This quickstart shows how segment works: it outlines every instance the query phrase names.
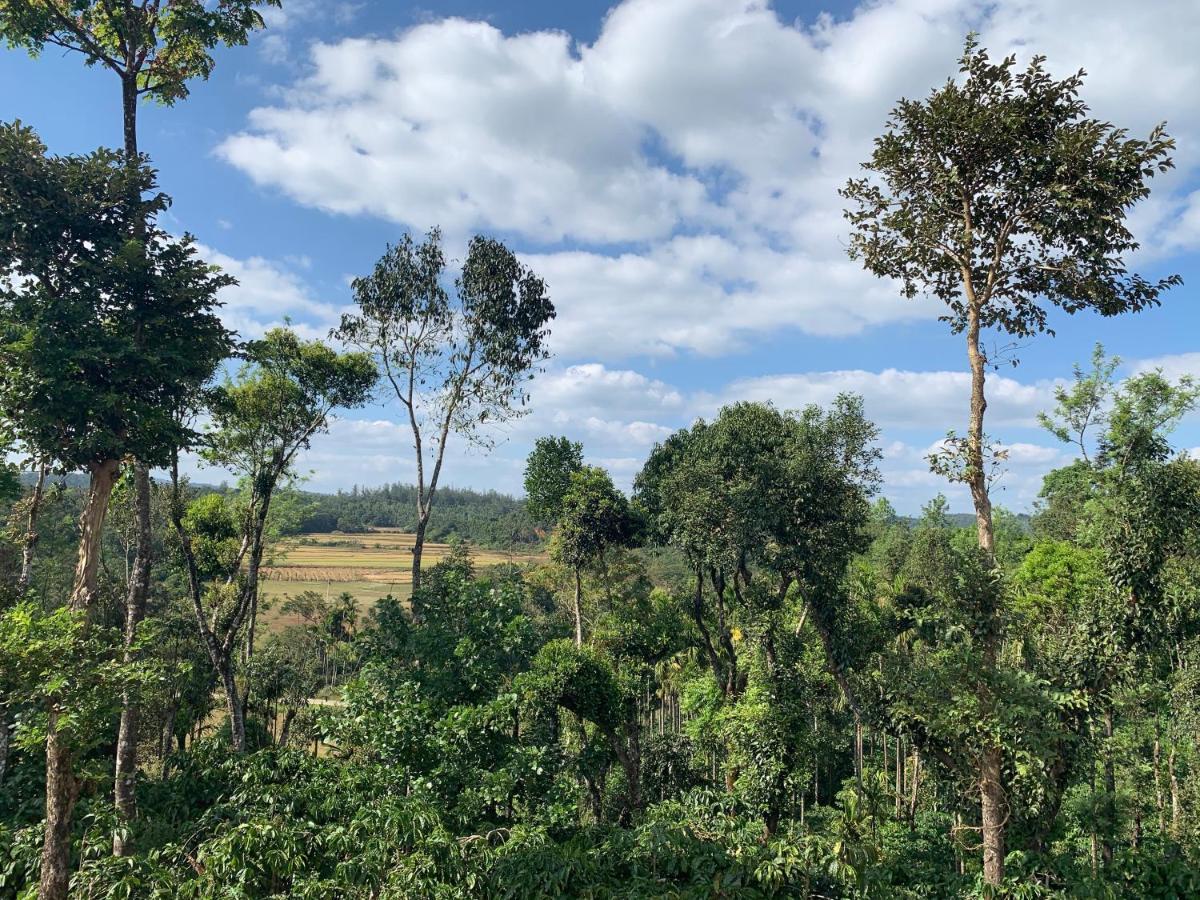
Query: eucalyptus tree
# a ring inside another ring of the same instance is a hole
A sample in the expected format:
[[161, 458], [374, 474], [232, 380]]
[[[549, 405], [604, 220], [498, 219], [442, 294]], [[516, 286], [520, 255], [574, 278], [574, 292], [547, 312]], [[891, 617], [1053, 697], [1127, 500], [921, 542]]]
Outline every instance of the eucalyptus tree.
[[408, 418], [415, 453], [417, 482], [417, 519], [413, 549], [412, 578], [414, 594], [420, 589], [422, 552], [451, 432], [483, 448], [492, 446], [487, 428], [526, 413], [527, 385], [549, 356], [547, 323], [556, 315], [544, 282], [499, 241], [481, 236], [472, 237], [452, 294], [443, 286], [446, 264], [439, 230], [433, 229], [419, 245], [407, 233], [395, 246], [389, 246], [371, 274], [352, 282], [357, 311], [344, 316], [333, 336], [372, 355]]
[[[281, 482], [293, 472], [298, 454], [309, 446], [313, 436], [325, 432], [335, 409], [358, 407], [367, 402], [378, 377], [373, 362], [363, 353], [339, 354], [319, 341], [304, 342], [287, 329], [272, 329], [261, 340], [249, 342], [242, 352], [246, 362], [235, 380], [228, 380], [210, 392], [207, 405], [212, 419], [201, 454], [206, 461], [244, 477], [246, 495], [233, 523], [218, 509], [203, 528], [187, 528], [177, 457], [173, 462], [174, 503], [171, 516], [187, 571], [197, 626], [211, 662], [224, 688], [234, 750], [245, 750], [244, 695], [236, 686], [234, 663], [238, 638], [244, 636], [248, 657], [253, 651], [261, 571], [272, 499]], [[216, 542], [207, 567], [196, 538], [205, 536]], [[237, 549], [223, 558], [221, 541], [232, 541]]]
[[[68, 607], [87, 617], [96, 600], [102, 529], [112, 489], [123, 459], [132, 456], [152, 465], [165, 463], [174, 449], [191, 438], [170, 412], [208, 379], [229, 348], [229, 337], [215, 314], [217, 290], [233, 282], [199, 260], [190, 235], [176, 241], [155, 223], [169, 202], [156, 188], [155, 173], [144, 165], [128, 166], [121, 154], [102, 150], [86, 156], [50, 157], [32, 130], [14, 124], [0, 129], [0, 269], [10, 273], [0, 290], [0, 410], [25, 449], [63, 469], [87, 471], [90, 483], [81, 519], [77, 566]], [[69, 822], [77, 787], [69, 747], [58, 743], [52, 712], [47, 744], [47, 825], [42, 892], [51, 897], [65, 896]]]
[[555, 561], [570, 568], [574, 574], [574, 594], [573, 609], [576, 645], [583, 643], [582, 605], [582, 571], [598, 565], [608, 591], [607, 555], [614, 549], [627, 543], [630, 532], [629, 502], [615, 487], [608, 473], [600, 467], [584, 466], [570, 474], [569, 485], [559, 500], [557, 529], [551, 547], [551, 554]]
[[[966, 437], [949, 439], [958, 459], [951, 470], [969, 487], [975, 509], [979, 545], [989, 558], [994, 551], [985, 426], [987, 368], [1002, 361], [984, 348], [984, 333], [988, 328], [1020, 340], [1051, 330], [1048, 315], [1053, 308], [1069, 313], [1090, 309], [1108, 317], [1157, 305], [1163, 292], [1180, 281], [1175, 275], [1155, 282], [1128, 271], [1125, 258], [1139, 246], [1126, 221], [1131, 208], [1148, 195], [1150, 178], [1170, 168], [1173, 143], [1161, 125], [1142, 140], [1111, 124], [1091, 117], [1080, 95], [1084, 72], [1057, 81], [1047, 73], [1042, 56], [1035, 56], [1021, 73], [1013, 56], [994, 64], [971, 36], [961, 60], [959, 79], [951, 79], [924, 100], [900, 100], [864, 167], [868, 175], [850, 180], [840, 192], [850, 205], [845, 215], [852, 226], [849, 253], [875, 275], [898, 280], [906, 297], [928, 294], [946, 303], [944, 318], [954, 334], [965, 334], [971, 377], [970, 410]], [[1005, 814], [1001, 748], [998, 743], [981, 754], [979, 779], [983, 812], [985, 878], [991, 885], [1003, 880]], [[995, 616], [986, 626], [983, 667], [995, 667], [1000, 643], [999, 621]]]

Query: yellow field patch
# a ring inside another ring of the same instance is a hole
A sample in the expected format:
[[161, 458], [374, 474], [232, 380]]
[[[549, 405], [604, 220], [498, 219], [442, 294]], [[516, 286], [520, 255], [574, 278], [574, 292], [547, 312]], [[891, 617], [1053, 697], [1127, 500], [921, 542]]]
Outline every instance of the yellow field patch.
[[[332, 599], [344, 592], [353, 595], [361, 613], [365, 615], [379, 599], [389, 594], [400, 599], [410, 597], [413, 535], [396, 529], [378, 529], [362, 534], [318, 533], [289, 539], [274, 548], [262, 572], [261, 597], [272, 606], [262, 614], [267, 627], [279, 627], [287, 623], [279, 608], [285, 598], [306, 591], [315, 591]], [[504, 552], [471, 548], [471, 559], [478, 570], [506, 563], [524, 563], [541, 560], [538, 554]], [[450, 545], [427, 542], [423, 548], [422, 569], [427, 569], [450, 553]]]

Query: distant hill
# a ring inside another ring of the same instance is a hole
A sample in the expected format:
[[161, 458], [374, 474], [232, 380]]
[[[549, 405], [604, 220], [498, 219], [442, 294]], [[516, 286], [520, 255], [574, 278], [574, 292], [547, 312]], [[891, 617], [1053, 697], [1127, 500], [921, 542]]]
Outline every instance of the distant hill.
[[[525, 512], [523, 500], [494, 491], [481, 492], [467, 489], [439, 488], [427, 533], [428, 540], [445, 543], [456, 538], [489, 547], [513, 547], [536, 544], [542, 538]], [[372, 527], [391, 527], [414, 530], [416, 526], [416, 487], [403, 484], [390, 484], [375, 488], [355, 488], [333, 494], [303, 492], [302, 496], [312, 507], [299, 526], [302, 533], [321, 533], [337, 530], [353, 533]]]
[[[427, 537], [436, 543], [460, 539], [485, 547], [516, 548], [539, 543], [543, 536], [526, 514], [522, 500], [499, 492], [441, 487], [438, 492]], [[332, 493], [300, 491], [308, 509], [299, 524], [299, 533], [323, 533], [338, 530], [349, 533], [360, 532], [372, 527], [389, 527], [414, 530], [416, 525], [416, 488], [411, 485], [396, 483], [373, 488], [355, 487], [351, 490]], [[83, 472], [51, 476], [51, 482], [66, 484], [71, 489], [85, 489], [89, 479]], [[947, 517], [954, 528], [974, 527], [974, 513], [952, 513]], [[204, 492], [226, 490], [227, 486], [192, 483], [192, 488]], [[36, 481], [36, 473], [24, 472], [19, 475], [22, 486], [31, 487]], [[1014, 515], [1026, 531], [1031, 530], [1031, 516], [1025, 512]], [[900, 516], [899, 520], [911, 526], [920, 521], [916, 516]]]

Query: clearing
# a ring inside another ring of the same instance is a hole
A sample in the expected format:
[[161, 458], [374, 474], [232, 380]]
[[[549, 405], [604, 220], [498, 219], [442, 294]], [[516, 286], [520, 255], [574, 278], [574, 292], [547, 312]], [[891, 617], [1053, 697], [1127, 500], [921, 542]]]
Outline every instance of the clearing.
[[[262, 618], [268, 628], [285, 622], [278, 608], [284, 597], [314, 590], [332, 599], [346, 591], [353, 596], [361, 613], [366, 614], [379, 599], [389, 594], [402, 600], [411, 595], [411, 551], [415, 536], [400, 529], [376, 528], [364, 533], [351, 534], [338, 532], [306, 534], [286, 539], [274, 548], [268, 563], [264, 565], [261, 598], [272, 606]], [[501, 564], [537, 562], [545, 558], [539, 554], [490, 550], [471, 546], [471, 557], [478, 571]], [[421, 568], [427, 569], [445, 557], [451, 548], [446, 544], [425, 542]]]

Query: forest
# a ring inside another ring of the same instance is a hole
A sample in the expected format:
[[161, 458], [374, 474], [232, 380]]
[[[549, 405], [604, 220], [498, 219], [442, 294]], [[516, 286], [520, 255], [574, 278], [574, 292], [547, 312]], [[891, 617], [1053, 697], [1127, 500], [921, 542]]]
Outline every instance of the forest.
[[[1142, 139], [1089, 114], [1083, 73], [1056, 80], [1043, 60], [994, 59], [969, 35], [958, 67], [924, 99], [899, 99], [858, 176], [841, 186], [850, 258], [910, 299], [933, 299], [970, 375], [962, 421], [928, 458], [932, 472], [971, 497], [967, 521], [936, 494], [918, 517], [900, 516], [885, 497], [880, 431], [856, 393], [797, 409], [738, 400], [658, 441], [626, 492], [568, 436], [544, 435], [527, 449], [523, 498], [447, 488], [453, 442], [489, 451], [497, 425], [521, 418], [550, 357], [555, 289], [502, 240], [479, 233], [454, 260], [439, 229], [400, 235], [350, 287], [354, 301], [325, 338], [281, 326], [249, 338], [227, 328], [217, 294], [237, 287], [191, 235], [169, 230], [170, 199], [137, 139], [140, 103], [180, 104], [210, 74], [217, 51], [247, 43], [279, 0], [0, 0], [0, 34], [15, 52], [71, 52], [121, 98], [123, 147], [58, 156], [27, 122], [0, 123], [0, 513], [0, 898], [659, 898], [1165, 898], [1200, 897], [1200, 466], [1173, 438], [1200, 403], [1200, 383], [1152, 369], [1128, 375], [1102, 345], [1062, 377], [1039, 423], [1074, 459], [1046, 475], [1032, 514], [992, 505], [1008, 451], [987, 432], [992, 337], [1040, 342], [1084, 316], [1128, 317], [1168, 301], [1180, 278], [1147, 279], [1128, 268], [1138, 246], [1129, 218], [1173, 160], [1174, 142], [1162, 127]], [[262, 574], [288, 535], [383, 527], [411, 531], [411, 595], [369, 603], [303, 590], [266, 616]], [[340, 415], [375, 404], [411, 433], [413, 481], [322, 496], [305, 491], [303, 455]], [[479, 566], [471, 546], [537, 545], [523, 563]], [[454, 538], [449, 555], [422, 560], [424, 544]], [[192, 463], [207, 466], [220, 490], [189, 480]]]

